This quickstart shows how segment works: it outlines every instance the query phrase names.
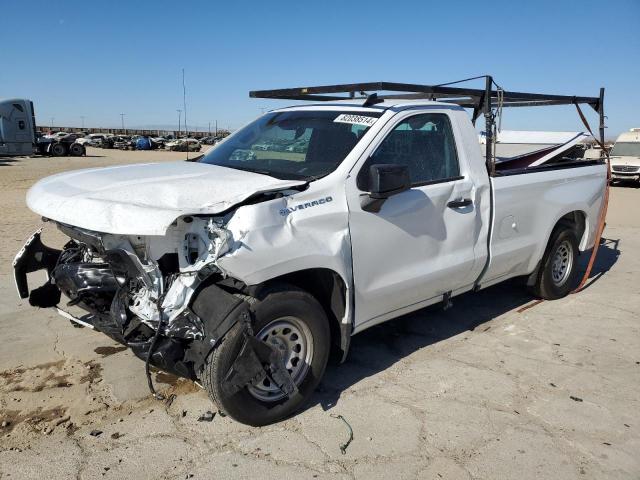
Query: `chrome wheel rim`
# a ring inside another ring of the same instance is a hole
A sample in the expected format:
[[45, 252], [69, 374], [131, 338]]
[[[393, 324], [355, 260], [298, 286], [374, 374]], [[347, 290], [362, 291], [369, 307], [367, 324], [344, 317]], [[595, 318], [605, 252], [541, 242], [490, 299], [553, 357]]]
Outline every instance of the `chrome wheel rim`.
[[564, 240], [557, 248], [553, 257], [551, 267], [551, 274], [553, 283], [557, 286], [562, 286], [567, 280], [571, 272], [573, 261], [573, 247], [569, 241]]
[[[313, 337], [309, 328], [303, 321], [296, 317], [286, 316], [274, 320], [260, 330], [256, 336], [257, 338], [273, 347], [283, 355], [285, 365], [295, 384], [299, 386], [306, 376], [312, 362], [314, 349]], [[287, 396], [269, 379], [267, 378], [259, 384], [249, 386], [248, 390], [251, 395], [260, 400], [267, 402], [277, 401]]]

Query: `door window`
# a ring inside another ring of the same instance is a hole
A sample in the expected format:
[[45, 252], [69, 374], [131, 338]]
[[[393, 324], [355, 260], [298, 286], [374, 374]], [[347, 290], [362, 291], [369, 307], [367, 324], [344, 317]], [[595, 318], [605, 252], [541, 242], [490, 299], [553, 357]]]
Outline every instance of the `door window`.
[[460, 177], [460, 172], [454, 137], [448, 115], [439, 113], [428, 113], [412, 116], [398, 123], [377, 148], [373, 155], [368, 159], [358, 175], [357, 183], [359, 189], [368, 191], [369, 167], [375, 164], [389, 164], [404, 165], [408, 167], [413, 187], [431, 183], [456, 179]]

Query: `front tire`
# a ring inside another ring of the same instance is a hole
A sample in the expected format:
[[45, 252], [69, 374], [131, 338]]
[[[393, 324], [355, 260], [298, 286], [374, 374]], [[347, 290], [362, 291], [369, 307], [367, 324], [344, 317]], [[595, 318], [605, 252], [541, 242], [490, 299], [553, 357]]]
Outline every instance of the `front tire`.
[[312, 295], [292, 285], [280, 284], [257, 293], [255, 297], [249, 297], [253, 331], [257, 338], [284, 352], [286, 366], [299, 391], [289, 396], [285, 395], [267, 379], [259, 384], [245, 387], [235, 394], [228, 395], [222, 387], [225, 378], [239, 352], [243, 342], [243, 325], [238, 323], [226, 334], [221, 343], [208, 357], [205, 363], [201, 380], [210, 397], [221, 411], [238, 421], [253, 426], [264, 426], [284, 419], [295, 413], [313, 393], [325, 372], [330, 350], [330, 331], [327, 317], [322, 307]]
[[548, 246], [542, 259], [536, 282], [532, 289], [532, 293], [539, 298], [550, 300], [558, 299], [564, 297], [570, 293], [575, 283], [577, 273], [578, 255], [578, 241], [573, 230], [565, 226], [559, 226], [552, 233]]

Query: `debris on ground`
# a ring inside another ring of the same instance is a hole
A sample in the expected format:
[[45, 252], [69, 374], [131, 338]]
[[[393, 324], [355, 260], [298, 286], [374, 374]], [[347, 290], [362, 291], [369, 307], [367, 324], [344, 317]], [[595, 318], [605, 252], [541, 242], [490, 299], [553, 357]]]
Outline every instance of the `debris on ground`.
[[187, 411], [186, 410], [182, 410], [181, 414], [182, 418], [186, 417], [187, 413]]
[[100, 430], [95, 429], [90, 432], [90, 435], [96, 437], [100, 436], [103, 432]]
[[579, 402], [583, 402], [583, 399], [575, 396], [570, 396], [569, 398], [574, 401]]
[[352, 428], [350, 425], [342, 415], [336, 414], [338, 415], [330, 414], [331, 417], [336, 418], [342, 420], [347, 427], [349, 432], [349, 437], [346, 443], [340, 445], [340, 449], [342, 454], [344, 455], [346, 454], [346, 450], [349, 445], [352, 441], [354, 437]]
[[63, 424], [64, 423], [68, 422], [70, 420], [70, 416], [66, 416], [61, 418], [55, 422], [55, 426], [59, 426]]
[[177, 398], [175, 394], [170, 394], [165, 401], [165, 404], [167, 409], [172, 405], [173, 401]]
[[214, 419], [215, 413], [211, 412], [212, 411], [207, 411], [198, 418], [198, 421], [201, 422], [210, 422]]
[[118, 432], [114, 432], [110, 437], [113, 439], [117, 439], [125, 435]]

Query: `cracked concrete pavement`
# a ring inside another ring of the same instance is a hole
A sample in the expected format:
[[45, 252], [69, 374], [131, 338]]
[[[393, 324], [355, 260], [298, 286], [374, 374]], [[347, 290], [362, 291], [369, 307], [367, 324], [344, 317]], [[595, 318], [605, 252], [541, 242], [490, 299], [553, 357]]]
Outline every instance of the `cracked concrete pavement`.
[[[515, 281], [455, 299], [453, 309], [429, 308], [373, 328], [355, 337], [346, 364], [331, 367], [309, 406], [294, 418], [265, 428], [250, 428], [216, 414], [211, 422], [197, 421], [203, 413], [216, 410], [203, 391], [193, 384], [156, 371], [154, 380], [166, 396], [176, 395], [170, 405], [153, 400], [148, 394], [142, 362], [101, 334], [74, 327], [51, 311], [32, 309], [15, 294], [9, 264], [24, 240], [41, 222], [24, 205], [25, 190], [38, 178], [67, 169], [178, 156], [159, 152], [108, 152], [90, 149], [91, 154], [109, 156], [78, 159], [20, 159], [0, 165], [0, 200], [4, 206], [0, 235], [0, 422], [0, 478], [94, 479], [113, 478], [307, 478], [586, 479], [640, 479], [640, 273], [640, 217], [635, 210], [640, 190], [631, 186], [614, 186], [605, 238], [590, 286], [583, 292], [555, 302], [544, 302], [522, 311], [533, 301]], [[349, 438], [345, 424], [330, 414], [341, 414], [353, 428], [354, 438], [343, 456], [339, 446]], [[63, 238], [49, 228], [44, 237], [54, 243]]]

